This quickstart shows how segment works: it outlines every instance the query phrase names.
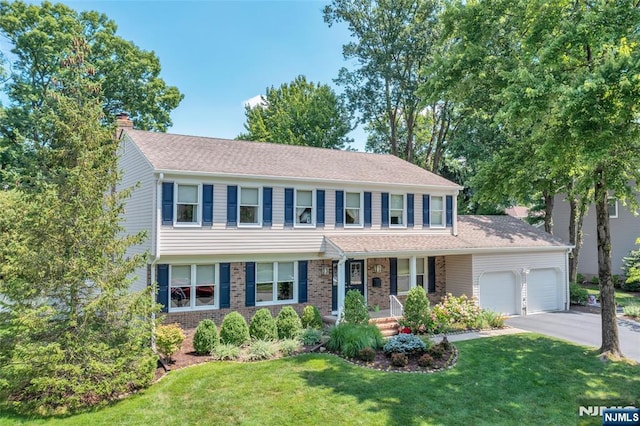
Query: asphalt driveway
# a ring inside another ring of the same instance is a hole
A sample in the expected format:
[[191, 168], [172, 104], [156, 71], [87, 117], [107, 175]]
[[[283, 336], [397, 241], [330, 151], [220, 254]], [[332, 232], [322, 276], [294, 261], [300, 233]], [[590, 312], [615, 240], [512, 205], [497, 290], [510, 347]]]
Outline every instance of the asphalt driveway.
[[[601, 346], [601, 320], [600, 315], [573, 311], [564, 312], [544, 313], [510, 318], [506, 321], [507, 325], [523, 330], [534, 332], [570, 341], [579, 344], [597, 348]], [[622, 352], [626, 357], [640, 362], [640, 323], [618, 319], [619, 340]]]

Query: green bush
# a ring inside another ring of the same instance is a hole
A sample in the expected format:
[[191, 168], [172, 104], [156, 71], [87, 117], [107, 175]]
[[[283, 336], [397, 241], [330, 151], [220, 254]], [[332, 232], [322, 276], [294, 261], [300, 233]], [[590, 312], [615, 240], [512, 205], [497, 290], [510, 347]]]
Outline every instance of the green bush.
[[247, 356], [249, 360], [264, 360], [273, 358], [277, 352], [279, 348], [278, 344], [272, 341], [262, 340], [255, 340], [249, 345]]
[[425, 353], [418, 360], [418, 364], [420, 367], [427, 368], [431, 367], [434, 365], [434, 361], [433, 357], [429, 354]]
[[587, 304], [588, 298], [588, 290], [575, 283], [570, 283], [570, 303], [583, 306]]
[[613, 275], [612, 276], [612, 282], [614, 286], [615, 289], [621, 289], [623, 284], [625, 280], [620, 276], [615, 274]]
[[445, 332], [451, 330], [462, 330], [474, 328], [481, 310], [474, 300], [469, 298], [465, 295], [456, 297], [449, 293], [443, 298], [441, 302], [435, 305], [432, 309], [432, 322], [430, 331], [435, 332]]
[[599, 285], [599, 277], [597, 276], [593, 276], [590, 281], [591, 283], [591, 284], [595, 285]]
[[403, 353], [393, 353], [391, 356], [391, 363], [393, 366], [402, 367], [406, 366], [408, 363], [408, 357]]
[[445, 350], [443, 346], [439, 344], [438, 344], [429, 349], [428, 353], [435, 359], [441, 359], [444, 355]]
[[405, 326], [409, 327], [414, 334], [428, 330], [430, 327], [430, 310], [429, 301], [423, 287], [418, 286], [411, 289], [408, 293], [404, 308], [404, 317], [402, 323]]
[[294, 339], [298, 337], [302, 330], [302, 324], [300, 318], [294, 309], [290, 306], [284, 306], [278, 314], [276, 320], [278, 337], [281, 339]]
[[279, 342], [279, 349], [283, 356], [289, 356], [294, 354], [300, 347], [300, 341], [296, 339], [285, 339], [280, 341]]
[[584, 283], [585, 279], [584, 275], [577, 273], [576, 278], [577, 283], [580, 284]]
[[379, 329], [374, 325], [366, 324], [368, 325], [345, 323], [342, 323], [332, 328], [329, 333], [329, 339], [327, 343], [327, 348], [332, 351], [342, 354], [344, 356], [352, 358], [357, 356], [358, 352], [366, 347], [377, 349], [381, 348], [384, 343], [384, 339]]
[[371, 362], [375, 359], [376, 353], [374, 349], [369, 347], [365, 347], [359, 351], [357, 357], [361, 360], [367, 362]]
[[367, 325], [370, 319], [370, 316], [362, 294], [356, 290], [349, 290], [345, 296], [345, 305], [341, 322], [345, 322], [351, 324], [358, 324]]
[[632, 304], [627, 306], [623, 307], [623, 313], [628, 316], [638, 319], [640, 319], [640, 304]]
[[621, 285], [621, 289], [626, 291], [633, 292], [640, 292], [640, 281], [634, 281], [630, 282], [625, 282]]
[[383, 347], [383, 351], [388, 355], [395, 353], [401, 353], [411, 355], [423, 353], [428, 348], [424, 341], [417, 336], [412, 334], [399, 334], [389, 338], [387, 342]]
[[261, 308], [253, 316], [250, 322], [249, 331], [250, 335], [253, 339], [270, 341], [278, 339], [278, 331], [275, 320], [272, 316], [270, 310], [266, 308]]
[[302, 343], [307, 346], [315, 345], [320, 343], [322, 335], [321, 331], [316, 329], [310, 328], [305, 328], [300, 335], [300, 339]]
[[307, 305], [303, 310], [301, 318], [302, 328], [311, 328], [319, 330], [323, 328], [323, 322], [322, 317], [317, 307], [311, 305]]
[[504, 328], [505, 317], [499, 313], [488, 310], [481, 310], [477, 318], [474, 328], [479, 329]]
[[179, 351], [185, 338], [185, 334], [181, 328], [177, 323], [172, 324], [162, 325], [155, 326], [155, 341], [157, 350], [163, 357], [166, 362], [170, 362], [173, 354]]
[[239, 346], [232, 344], [223, 343], [216, 345], [211, 353], [212, 358], [216, 360], [237, 360], [240, 356], [241, 352]]
[[210, 354], [213, 349], [219, 342], [219, 336], [217, 328], [214, 322], [210, 319], [206, 319], [199, 322], [193, 337], [193, 344], [195, 352], [200, 355]]
[[249, 329], [245, 319], [241, 314], [236, 311], [228, 313], [224, 318], [220, 330], [220, 339], [222, 343], [240, 346], [248, 342], [250, 339]]

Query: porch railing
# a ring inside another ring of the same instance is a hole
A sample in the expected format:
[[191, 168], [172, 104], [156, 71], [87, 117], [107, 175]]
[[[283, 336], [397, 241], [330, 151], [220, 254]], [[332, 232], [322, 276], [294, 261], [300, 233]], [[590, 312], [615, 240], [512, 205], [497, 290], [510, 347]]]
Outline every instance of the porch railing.
[[396, 319], [403, 316], [403, 306], [401, 302], [399, 301], [395, 295], [390, 295], [390, 316], [396, 318]]

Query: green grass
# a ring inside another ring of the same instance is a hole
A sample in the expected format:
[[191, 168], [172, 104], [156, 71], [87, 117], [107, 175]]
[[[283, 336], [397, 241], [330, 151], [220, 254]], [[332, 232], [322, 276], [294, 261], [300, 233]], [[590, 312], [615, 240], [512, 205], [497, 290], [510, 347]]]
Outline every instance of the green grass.
[[[640, 293], [634, 292], [629, 292], [619, 289], [615, 289], [615, 294], [616, 304], [622, 307], [634, 304], [640, 304]], [[594, 295], [599, 299], [599, 289], [597, 284], [593, 284], [589, 283], [582, 286], [583, 288], [587, 289], [588, 293]]]
[[[100, 410], [64, 418], [31, 419], [0, 413], [0, 424], [97, 425], [280, 425], [351, 424], [374, 425], [467, 424], [575, 424], [579, 421], [578, 408], [585, 399], [640, 398], [640, 366], [600, 361], [593, 352], [583, 347], [533, 334], [522, 334], [458, 342], [459, 362], [454, 369], [432, 374], [384, 373], [355, 366], [329, 354], [311, 354], [285, 359], [253, 363], [214, 362], [173, 372], [146, 391]], [[589, 424], [602, 424], [595, 417]]]

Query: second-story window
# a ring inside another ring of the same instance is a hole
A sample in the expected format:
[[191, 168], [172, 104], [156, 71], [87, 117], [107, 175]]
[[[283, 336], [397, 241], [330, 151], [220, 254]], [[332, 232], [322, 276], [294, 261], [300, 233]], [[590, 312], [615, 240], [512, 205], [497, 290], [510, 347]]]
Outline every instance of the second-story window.
[[392, 194], [390, 196], [390, 206], [389, 210], [390, 224], [393, 225], [404, 225], [404, 195]]
[[345, 195], [345, 225], [362, 225], [362, 218], [361, 197], [361, 193], [353, 193], [347, 192]]
[[182, 224], [198, 224], [199, 197], [199, 189], [198, 185], [190, 185], [178, 184], [176, 192], [176, 222]]
[[295, 217], [296, 225], [313, 225], [313, 191], [309, 190], [296, 190], [295, 211]]
[[244, 188], [240, 188], [239, 200], [239, 223], [245, 225], [260, 225], [260, 192], [258, 188]]
[[430, 227], [442, 227], [445, 225], [444, 218], [444, 197], [440, 196], [431, 196], [430, 201]]

